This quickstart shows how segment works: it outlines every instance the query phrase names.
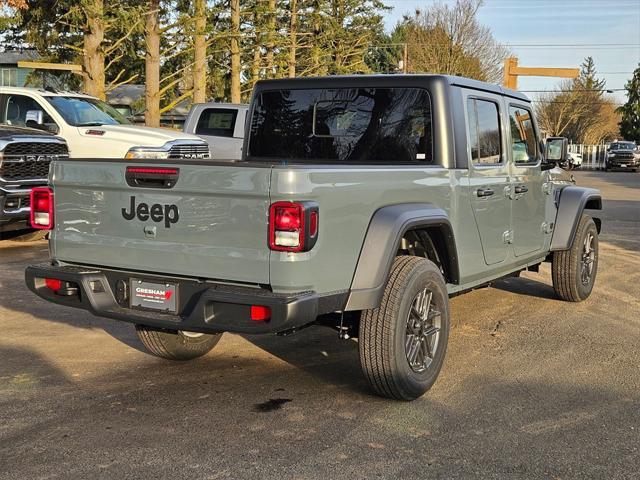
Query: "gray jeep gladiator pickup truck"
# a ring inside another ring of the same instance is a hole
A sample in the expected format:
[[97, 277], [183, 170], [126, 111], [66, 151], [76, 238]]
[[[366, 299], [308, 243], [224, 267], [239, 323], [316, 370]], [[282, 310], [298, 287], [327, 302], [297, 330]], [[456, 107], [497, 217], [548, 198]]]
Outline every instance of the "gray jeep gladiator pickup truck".
[[30, 212], [30, 193], [32, 187], [46, 185], [48, 180], [49, 166], [52, 160], [68, 157], [67, 143], [61, 138], [47, 132], [31, 128], [21, 127], [0, 123], [0, 239], [15, 238], [22, 240], [29, 240], [43, 237], [46, 232], [33, 230], [29, 222]]
[[437, 75], [388, 75], [259, 81], [253, 93], [241, 162], [147, 160], [81, 160], [53, 162], [50, 190], [33, 191], [39, 206], [34, 222], [41, 228], [51, 228], [49, 263], [27, 267], [25, 280], [32, 291], [46, 300], [135, 324], [141, 340], [153, 354], [170, 359], [190, 359], [204, 354], [215, 346], [223, 332], [288, 334], [314, 323], [335, 327], [343, 338], [358, 337], [361, 367], [374, 392], [386, 397], [409, 400], [423, 395], [434, 383], [443, 364], [450, 328], [449, 297], [551, 261], [555, 291], [563, 300], [582, 301], [590, 295], [596, 278], [600, 221], [584, 212], [602, 208], [598, 190], [577, 187], [556, 164], [566, 158], [566, 139], [553, 139], [543, 148], [529, 99], [517, 92], [462, 78]]

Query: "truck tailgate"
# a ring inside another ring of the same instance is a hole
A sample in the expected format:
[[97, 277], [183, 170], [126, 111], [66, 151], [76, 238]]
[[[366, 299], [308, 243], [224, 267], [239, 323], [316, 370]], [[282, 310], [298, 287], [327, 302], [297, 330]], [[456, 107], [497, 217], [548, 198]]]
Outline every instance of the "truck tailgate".
[[[196, 163], [164, 164], [115, 161], [74, 160], [55, 162], [52, 168], [52, 181], [55, 198], [55, 228], [52, 234], [52, 257], [66, 262], [238, 282], [269, 283], [269, 251], [267, 243], [270, 167], [227, 164]], [[171, 188], [151, 188], [147, 182], [139, 186], [126, 177], [127, 167], [139, 168], [179, 169], [175, 183]]]

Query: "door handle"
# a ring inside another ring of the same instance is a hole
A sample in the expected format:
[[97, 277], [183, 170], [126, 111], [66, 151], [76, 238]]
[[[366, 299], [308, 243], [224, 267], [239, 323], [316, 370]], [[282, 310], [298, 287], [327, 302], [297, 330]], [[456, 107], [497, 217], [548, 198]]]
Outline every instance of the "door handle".
[[516, 194], [523, 194], [527, 192], [528, 192], [528, 188], [524, 185], [517, 185], [514, 190]]
[[490, 196], [494, 194], [494, 190], [493, 190], [489, 188], [479, 188], [476, 192], [477, 196], [480, 197], [486, 197]]

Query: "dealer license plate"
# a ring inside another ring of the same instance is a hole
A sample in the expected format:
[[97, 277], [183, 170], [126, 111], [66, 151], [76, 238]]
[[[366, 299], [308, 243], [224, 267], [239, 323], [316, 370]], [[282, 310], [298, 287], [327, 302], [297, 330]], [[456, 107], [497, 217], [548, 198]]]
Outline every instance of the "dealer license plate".
[[622, 168], [626, 168], [628, 166], [625, 164], [620, 164], [621, 169]]
[[168, 283], [153, 283], [138, 279], [132, 278], [130, 281], [130, 303], [131, 307], [140, 307], [176, 313], [177, 311], [177, 285]]

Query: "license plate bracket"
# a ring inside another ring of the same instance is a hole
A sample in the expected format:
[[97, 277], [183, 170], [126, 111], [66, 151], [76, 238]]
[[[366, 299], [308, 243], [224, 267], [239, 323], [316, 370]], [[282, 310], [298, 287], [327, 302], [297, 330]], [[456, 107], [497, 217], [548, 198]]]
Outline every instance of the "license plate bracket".
[[166, 283], [150, 282], [142, 279], [130, 278], [130, 306], [133, 308], [140, 308], [157, 310], [173, 314], [177, 313], [177, 309], [178, 285], [174, 283]]

